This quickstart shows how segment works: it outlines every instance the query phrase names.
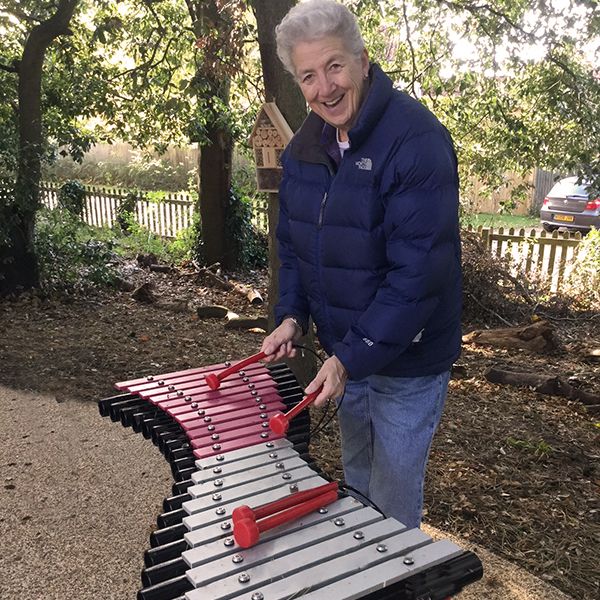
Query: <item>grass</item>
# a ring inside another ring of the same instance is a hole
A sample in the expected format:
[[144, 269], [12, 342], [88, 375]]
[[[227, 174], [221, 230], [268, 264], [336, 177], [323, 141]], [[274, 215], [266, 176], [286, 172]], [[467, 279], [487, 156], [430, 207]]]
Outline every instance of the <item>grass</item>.
[[477, 214], [467, 214], [462, 216], [462, 225], [466, 226], [470, 225], [476, 228], [480, 226], [497, 228], [502, 227], [524, 228], [539, 227], [540, 223], [539, 217], [516, 215], [501, 214], [495, 213], [479, 213]]

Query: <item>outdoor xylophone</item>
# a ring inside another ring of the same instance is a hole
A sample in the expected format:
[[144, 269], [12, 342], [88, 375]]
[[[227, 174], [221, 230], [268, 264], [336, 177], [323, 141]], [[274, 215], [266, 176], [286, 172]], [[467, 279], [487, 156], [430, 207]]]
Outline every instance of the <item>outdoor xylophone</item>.
[[[151, 535], [137, 600], [289, 600], [300, 597], [306, 600], [443, 600], [482, 576], [480, 559], [447, 540], [435, 542], [419, 529], [410, 529], [338, 489], [337, 483], [328, 482], [308, 454], [309, 411], [298, 412], [304, 394], [287, 365], [264, 366], [255, 362], [264, 356], [259, 354], [235, 364], [228, 363], [141, 378], [115, 385], [123, 394], [99, 401], [99, 412], [153, 440], [170, 462], [174, 480], [172, 495], [164, 500], [164, 513], [157, 517], [158, 528]], [[306, 397], [303, 406], [313, 399]]]

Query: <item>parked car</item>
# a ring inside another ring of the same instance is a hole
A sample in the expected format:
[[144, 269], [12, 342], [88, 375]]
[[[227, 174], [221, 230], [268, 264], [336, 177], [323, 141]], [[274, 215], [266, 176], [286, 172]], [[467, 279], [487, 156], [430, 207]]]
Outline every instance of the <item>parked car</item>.
[[546, 231], [553, 231], [559, 228], [566, 228], [570, 230], [576, 230], [587, 233], [593, 226], [600, 230], [600, 198], [592, 198], [588, 192], [586, 182], [578, 183], [578, 177], [569, 177], [560, 180], [554, 185], [544, 200], [540, 212], [541, 224]]

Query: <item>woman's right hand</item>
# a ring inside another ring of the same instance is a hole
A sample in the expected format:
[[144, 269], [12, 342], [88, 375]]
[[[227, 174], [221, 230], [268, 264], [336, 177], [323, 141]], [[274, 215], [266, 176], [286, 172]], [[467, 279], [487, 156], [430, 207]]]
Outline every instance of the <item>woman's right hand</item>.
[[265, 362], [270, 362], [284, 358], [292, 358], [296, 356], [296, 350], [293, 346], [293, 342], [301, 337], [302, 333], [297, 325], [292, 319], [286, 318], [282, 322], [276, 329], [264, 339], [262, 344], [261, 349], [267, 355], [264, 359]]

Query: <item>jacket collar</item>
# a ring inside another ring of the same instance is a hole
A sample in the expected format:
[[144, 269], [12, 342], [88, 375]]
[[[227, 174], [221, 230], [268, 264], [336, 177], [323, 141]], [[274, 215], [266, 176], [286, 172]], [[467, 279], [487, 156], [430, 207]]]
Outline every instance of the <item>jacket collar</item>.
[[[356, 123], [348, 133], [352, 150], [358, 148], [372, 131], [385, 109], [393, 91], [392, 82], [376, 63], [372, 63], [369, 72], [370, 85], [359, 111]], [[292, 157], [298, 160], [314, 163], [322, 163], [334, 172], [336, 168], [335, 162], [327, 151], [327, 146], [325, 142], [329, 137], [326, 130], [330, 127], [315, 113], [311, 111], [290, 142], [290, 152]]]

